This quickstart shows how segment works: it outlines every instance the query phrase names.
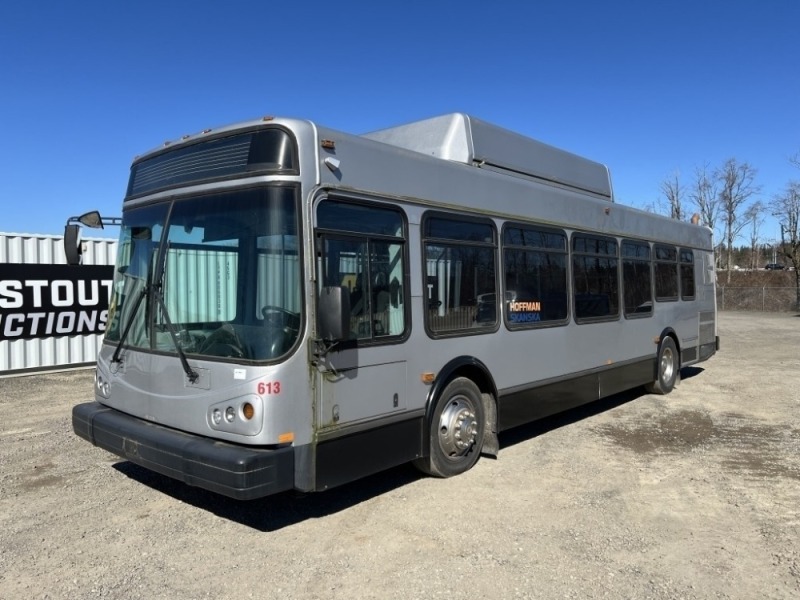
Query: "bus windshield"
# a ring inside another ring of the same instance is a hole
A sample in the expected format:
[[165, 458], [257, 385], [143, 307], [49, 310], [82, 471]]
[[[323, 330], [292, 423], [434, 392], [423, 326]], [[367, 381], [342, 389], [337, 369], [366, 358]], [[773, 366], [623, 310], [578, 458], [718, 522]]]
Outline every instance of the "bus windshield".
[[[259, 361], [275, 360], [288, 352], [298, 339], [302, 318], [302, 304], [296, 187], [291, 186], [270, 186], [185, 198], [128, 210], [124, 213], [106, 341], [139, 349], [176, 354], [176, 340], [185, 355]], [[161, 293], [164, 302], [154, 302], [153, 291]]]

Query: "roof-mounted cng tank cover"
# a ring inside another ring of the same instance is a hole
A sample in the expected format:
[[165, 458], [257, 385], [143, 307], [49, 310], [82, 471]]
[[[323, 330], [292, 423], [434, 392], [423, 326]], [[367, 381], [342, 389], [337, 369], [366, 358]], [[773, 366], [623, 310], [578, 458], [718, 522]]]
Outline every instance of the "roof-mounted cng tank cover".
[[532, 178], [546, 182], [584, 191], [612, 201], [612, 189], [607, 166], [462, 113], [453, 113], [365, 134], [363, 137], [444, 159]]

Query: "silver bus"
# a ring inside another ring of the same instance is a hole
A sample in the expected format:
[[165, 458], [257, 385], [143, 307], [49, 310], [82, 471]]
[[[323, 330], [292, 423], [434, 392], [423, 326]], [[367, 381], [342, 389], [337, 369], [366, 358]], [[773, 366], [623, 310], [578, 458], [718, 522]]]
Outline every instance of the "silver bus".
[[237, 499], [252, 499], [288, 490], [321, 491], [409, 461], [433, 476], [449, 477], [471, 469], [481, 453], [497, 455], [502, 430], [638, 386], [666, 395], [678, 383], [681, 368], [709, 359], [718, 348], [711, 230], [615, 204], [607, 167], [466, 115], [451, 114], [359, 136], [328, 129], [308, 121], [270, 117], [187, 136], [134, 159], [125, 199], [108, 325], [98, 358], [93, 401], [73, 407], [73, 430], [91, 443], [155, 472]]

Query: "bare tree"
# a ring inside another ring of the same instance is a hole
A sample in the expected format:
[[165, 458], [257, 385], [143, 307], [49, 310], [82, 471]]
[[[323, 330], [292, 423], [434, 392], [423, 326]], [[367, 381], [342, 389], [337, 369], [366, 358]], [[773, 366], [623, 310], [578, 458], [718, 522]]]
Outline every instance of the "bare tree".
[[726, 281], [730, 284], [733, 249], [733, 243], [747, 223], [742, 213], [743, 206], [749, 198], [761, 190], [755, 183], [756, 169], [746, 162], [740, 163], [734, 158], [730, 158], [714, 173], [719, 185], [719, 202], [723, 217], [724, 239], [726, 246], [728, 274]]
[[689, 197], [699, 212], [702, 224], [714, 230], [716, 229], [719, 209], [719, 201], [717, 191], [717, 185], [715, 179], [708, 171], [708, 164], [696, 169], [695, 178], [689, 193]]
[[654, 214], [663, 214], [663, 207], [659, 200], [657, 200], [648, 202], [641, 206], [641, 209], [647, 212]]
[[[717, 191], [717, 183], [712, 174], [709, 173], [709, 166], [706, 164], [701, 167], [695, 169], [694, 179], [690, 187], [688, 194], [690, 200], [697, 209], [700, 219], [701, 224], [708, 227], [712, 230], [715, 240], [719, 240], [721, 236], [717, 232], [717, 223], [719, 211], [719, 199]], [[720, 258], [720, 253], [715, 251], [717, 266]]]
[[679, 176], [679, 172], [675, 170], [674, 174], [660, 184], [660, 188], [663, 195], [667, 202], [669, 210], [669, 216], [674, 219], [680, 220], [684, 220], [683, 200], [685, 193], [685, 187], [680, 184]]
[[744, 215], [745, 220], [749, 223], [749, 237], [751, 254], [750, 259], [750, 269], [757, 269], [759, 262], [759, 250], [760, 228], [764, 221], [764, 204], [760, 201], [755, 201], [747, 210]]
[[[786, 190], [780, 195], [775, 197], [770, 206], [774, 214], [780, 222], [781, 232], [780, 252], [791, 262], [794, 267], [796, 290], [796, 309], [800, 311], [800, 182], [792, 181], [787, 186]], [[800, 168], [800, 164], [796, 165]]]

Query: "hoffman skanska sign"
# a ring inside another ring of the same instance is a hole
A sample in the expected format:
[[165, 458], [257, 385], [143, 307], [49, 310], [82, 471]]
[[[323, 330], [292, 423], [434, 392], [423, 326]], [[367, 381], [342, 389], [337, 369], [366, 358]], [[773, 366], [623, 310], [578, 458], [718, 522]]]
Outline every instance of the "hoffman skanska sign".
[[36, 264], [0, 264], [0, 340], [19, 340], [80, 335], [103, 334], [108, 318], [108, 309], [113, 277], [113, 266], [86, 265], [80, 266]]

